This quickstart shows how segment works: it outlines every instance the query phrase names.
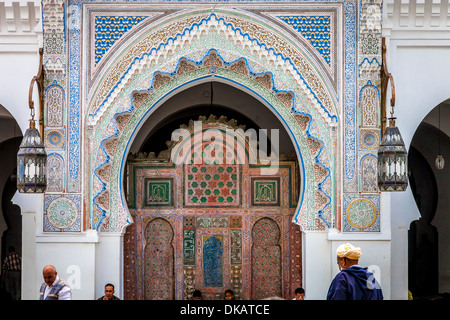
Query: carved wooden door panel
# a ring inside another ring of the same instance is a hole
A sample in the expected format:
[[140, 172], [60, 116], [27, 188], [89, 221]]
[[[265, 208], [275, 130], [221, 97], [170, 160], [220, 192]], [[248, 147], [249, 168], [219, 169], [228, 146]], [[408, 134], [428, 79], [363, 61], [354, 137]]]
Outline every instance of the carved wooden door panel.
[[144, 298], [147, 300], [170, 300], [174, 299], [174, 255], [172, 243], [173, 237], [173, 231], [169, 222], [161, 218], [157, 218], [149, 222], [145, 230], [145, 244], [144, 265], [144, 281], [145, 285]]
[[281, 253], [280, 238], [280, 230], [276, 222], [269, 218], [262, 218], [255, 223], [252, 230], [252, 240], [253, 242], [251, 255], [252, 279], [252, 299], [256, 300], [271, 297], [282, 297]]

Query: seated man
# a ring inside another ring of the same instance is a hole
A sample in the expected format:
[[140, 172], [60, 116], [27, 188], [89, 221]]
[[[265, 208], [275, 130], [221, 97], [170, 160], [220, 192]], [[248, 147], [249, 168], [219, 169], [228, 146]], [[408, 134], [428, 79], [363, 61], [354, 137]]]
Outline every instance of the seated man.
[[105, 285], [105, 287], [104, 291], [105, 295], [97, 299], [98, 300], [119, 300], [121, 299], [114, 295], [114, 285], [110, 283], [109, 283]]

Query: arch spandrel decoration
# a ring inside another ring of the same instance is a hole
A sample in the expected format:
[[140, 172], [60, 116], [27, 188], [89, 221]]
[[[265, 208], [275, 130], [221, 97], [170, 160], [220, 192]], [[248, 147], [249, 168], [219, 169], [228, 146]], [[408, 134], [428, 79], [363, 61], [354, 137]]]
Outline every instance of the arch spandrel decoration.
[[[134, 50], [125, 51], [122, 56], [127, 58], [128, 64], [126, 68], [120, 58], [110, 64], [109, 72], [104, 72], [109, 80], [105, 81], [94, 91], [96, 99], [92, 99], [86, 118], [89, 150], [86, 160], [94, 170], [88, 174], [91, 198], [87, 200], [92, 219], [91, 224], [93, 228], [102, 231], [121, 232], [125, 226], [131, 223], [122, 190], [122, 175], [127, 152], [139, 127], [164, 100], [187, 86], [204, 81], [223, 81], [242, 89], [262, 101], [279, 118], [291, 137], [301, 164], [303, 182], [299, 206], [294, 221], [302, 226], [303, 230], [316, 230], [332, 226], [334, 219], [333, 181], [341, 170], [333, 167], [339, 126], [335, 98], [325, 90], [326, 86], [297, 48], [285, 41], [286, 51], [280, 54], [273, 48], [269, 49], [262, 39], [268, 31], [248, 22], [249, 30], [254, 29], [256, 34], [240, 36], [246, 43], [224, 31], [242, 30], [227, 21], [242, 25], [239, 19], [207, 12], [191, 15], [188, 25], [181, 20], [181, 25], [190, 26], [192, 33], [202, 34], [202, 39], [194, 37], [177, 42], [172, 38], [169, 45], [162, 40], [155, 27], [145, 37], [154, 39], [158, 35], [160, 42], [146, 48], [146, 54], [131, 58], [137, 54]], [[302, 71], [307, 71], [315, 86], [311, 87], [303, 78], [296, 65], [288, 58], [284, 58], [283, 53], [302, 60]], [[122, 68], [122, 75], [115, 78], [109, 76]], [[282, 40], [282, 35], [271, 35], [278, 41]], [[222, 31], [218, 27], [223, 20]], [[164, 22], [159, 28], [166, 27]], [[105, 103], [100, 102], [105, 96]], [[105, 90], [109, 85], [110, 91]]]

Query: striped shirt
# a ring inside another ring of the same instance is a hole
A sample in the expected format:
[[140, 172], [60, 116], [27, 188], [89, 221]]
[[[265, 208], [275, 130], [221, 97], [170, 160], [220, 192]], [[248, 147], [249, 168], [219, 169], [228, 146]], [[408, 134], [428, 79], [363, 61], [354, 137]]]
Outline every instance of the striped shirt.
[[10, 271], [20, 271], [21, 269], [21, 259], [20, 255], [16, 252], [11, 252], [4, 260], [4, 261], [2, 269]]

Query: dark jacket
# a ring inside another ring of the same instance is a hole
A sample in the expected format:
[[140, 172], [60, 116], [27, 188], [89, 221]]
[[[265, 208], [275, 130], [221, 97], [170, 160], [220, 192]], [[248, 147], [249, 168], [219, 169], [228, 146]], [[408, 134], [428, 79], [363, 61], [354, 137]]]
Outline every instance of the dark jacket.
[[363, 268], [358, 266], [352, 266], [352, 267], [342, 270], [333, 280], [328, 291], [327, 300], [383, 300], [383, 296], [381, 288], [379, 284], [371, 272], [367, 272], [367, 268]]

